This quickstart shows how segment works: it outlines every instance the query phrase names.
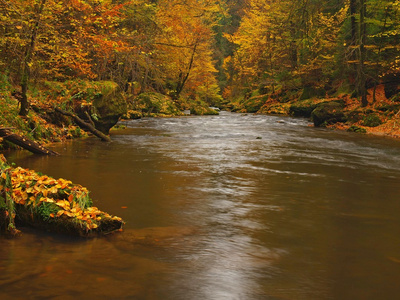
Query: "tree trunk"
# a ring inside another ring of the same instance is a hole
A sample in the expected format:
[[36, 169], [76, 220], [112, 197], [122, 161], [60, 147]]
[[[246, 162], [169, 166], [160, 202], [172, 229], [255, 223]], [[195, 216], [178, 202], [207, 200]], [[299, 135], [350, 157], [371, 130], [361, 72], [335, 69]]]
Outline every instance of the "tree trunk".
[[28, 100], [27, 95], [28, 86], [30, 78], [30, 70], [31, 66], [32, 58], [35, 48], [35, 44], [40, 23], [40, 19], [46, 2], [46, 0], [41, 0], [39, 5], [37, 7], [36, 16], [36, 20], [33, 26], [30, 38], [30, 42], [26, 47], [24, 56], [22, 64], [21, 87], [21, 105], [19, 115], [24, 116], [28, 115], [29, 108], [29, 104]]
[[22, 136], [20, 136], [12, 132], [11, 131], [12, 128], [0, 128], [0, 137], [29, 151], [36, 154], [49, 155], [59, 155], [58, 153], [54, 151], [44, 147], [35, 142], [28, 139]]
[[358, 91], [361, 98], [361, 103], [364, 108], [368, 105], [367, 99], [366, 80], [365, 66], [366, 52], [365, 48], [366, 38], [366, 24], [365, 20], [366, 14], [366, 0], [360, 0], [360, 22], [359, 26], [360, 28], [359, 33], [360, 31], [359, 44], [359, 57], [358, 77]]
[[62, 110], [59, 108], [55, 108], [55, 111], [67, 116], [72, 117], [76, 124], [83, 129], [88, 131], [92, 133], [99, 138], [104, 141], [111, 142], [111, 138], [98, 130], [90, 124], [81, 119], [77, 116], [72, 113]]
[[193, 51], [192, 52], [191, 57], [187, 70], [185, 74], [181, 72], [179, 75], [179, 79], [177, 85], [174, 95], [174, 100], [177, 100], [184, 87], [185, 84], [189, 77], [191, 70], [192, 69], [195, 55], [196, 54], [197, 42], [194, 45]]

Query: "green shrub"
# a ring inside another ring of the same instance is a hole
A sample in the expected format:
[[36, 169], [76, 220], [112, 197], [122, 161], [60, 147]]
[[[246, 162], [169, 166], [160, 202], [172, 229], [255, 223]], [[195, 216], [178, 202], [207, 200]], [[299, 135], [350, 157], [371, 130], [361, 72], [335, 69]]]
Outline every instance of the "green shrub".
[[366, 116], [365, 116], [363, 120], [363, 125], [365, 126], [372, 127], [376, 127], [382, 124], [382, 121], [378, 115], [374, 114], [370, 114]]

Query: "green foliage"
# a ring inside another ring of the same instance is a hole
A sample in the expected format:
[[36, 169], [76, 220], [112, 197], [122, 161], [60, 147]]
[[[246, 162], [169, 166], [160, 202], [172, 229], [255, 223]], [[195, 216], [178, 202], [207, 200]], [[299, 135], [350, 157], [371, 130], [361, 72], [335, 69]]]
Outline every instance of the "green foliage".
[[59, 210], [60, 210], [58, 206], [53, 203], [52, 203], [43, 202], [36, 206], [36, 212], [41, 216], [43, 220], [47, 221], [51, 219], [51, 214], [56, 215]]
[[350, 126], [347, 130], [349, 132], [361, 133], [365, 133], [367, 132], [366, 129], [355, 125]]
[[163, 115], [178, 116], [183, 114], [178, 108], [176, 104], [170, 97], [157, 93], [143, 93], [134, 99], [132, 108], [133, 110], [141, 113], [141, 115], [148, 116], [154, 116], [158, 115], [163, 116]]
[[382, 124], [382, 120], [380, 118], [377, 114], [368, 114], [368, 115], [364, 117], [363, 121], [363, 125], [365, 126], [372, 127], [376, 127]]

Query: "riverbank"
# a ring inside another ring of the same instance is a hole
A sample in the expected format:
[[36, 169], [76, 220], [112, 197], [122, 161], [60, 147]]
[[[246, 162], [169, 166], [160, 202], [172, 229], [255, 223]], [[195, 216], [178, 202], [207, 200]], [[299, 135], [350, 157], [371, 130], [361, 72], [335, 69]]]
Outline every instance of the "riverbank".
[[[360, 100], [345, 93], [332, 97], [313, 97], [309, 99], [304, 99], [304, 92], [300, 94], [295, 92], [283, 94], [267, 95], [257, 95], [238, 101], [229, 102], [222, 108], [241, 113], [274, 114], [308, 118], [314, 122], [314, 126], [396, 138], [400, 138], [400, 107], [399, 94], [388, 99], [385, 95], [384, 86], [380, 85], [375, 88], [368, 89], [368, 105], [362, 108]], [[4, 127], [13, 128], [14, 132], [44, 145], [76, 138], [88, 137], [88, 133], [75, 124], [72, 119], [56, 113], [53, 106], [67, 107], [87, 122], [97, 126], [101, 117], [98, 109], [93, 106], [99, 95], [107, 94], [111, 90], [116, 93], [118, 88], [108, 82], [99, 82], [95, 83], [79, 81], [60, 83], [47, 83], [46, 87], [31, 94], [31, 108], [29, 114], [25, 117], [18, 116], [19, 106], [19, 100], [12, 95], [12, 88], [3, 89], [0, 99], [0, 124]], [[118, 118], [167, 117], [184, 115], [185, 110], [197, 115], [210, 114], [219, 114], [215, 110], [209, 109], [207, 104], [200, 101], [189, 101], [185, 98], [175, 102], [168, 96], [155, 93], [143, 93], [136, 97], [129, 97], [118, 91], [120, 102], [124, 103], [124, 108], [113, 114], [113, 124], [117, 122]], [[0, 146], [0, 150], [11, 149], [17, 147], [4, 141]], [[110, 107], [108, 111], [116, 108]]]
[[[124, 93], [115, 82], [107, 81], [96, 81], [72, 80], [63, 82], [42, 82], [31, 88], [28, 96], [30, 104], [30, 108], [27, 116], [20, 116], [18, 113], [20, 109], [20, 102], [18, 89], [7, 82], [0, 86], [0, 123], [2, 128], [10, 128], [14, 133], [45, 145], [56, 142], [62, 142], [68, 139], [87, 137], [89, 132], [96, 134], [96, 130], [107, 136], [110, 130], [121, 119], [133, 119], [145, 117], [166, 117], [187, 115], [188, 113], [197, 115], [218, 114], [216, 110], [210, 108], [209, 104], [199, 99], [192, 99], [181, 97], [175, 100], [170, 96], [152, 92], [148, 92], [137, 95]], [[17, 147], [5, 141], [3, 144], [0, 137], [0, 150], [11, 149]]]
[[360, 99], [352, 97], [349, 94], [345, 93], [332, 97], [315, 97], [308, 99], [302, 99], [302, 95], [294, 93], [290, 95], [257, 95], [241, 101], [233, 102], [230, 108], [232, 111], [261, 114], [284, 115], [307, 118], [314, 122], [314, 126], [330, 128], [336, 130], [341, 130], [358, 133], [370, 134], [395, 138], [400, 138], [400, 106], [399, 95], [395, 95], [389, 99], [385, 96], [384, 86], [380, 85], [376, 87], [369, 89], [367, 99], [369, 104], [365, 107], [362, 106]]

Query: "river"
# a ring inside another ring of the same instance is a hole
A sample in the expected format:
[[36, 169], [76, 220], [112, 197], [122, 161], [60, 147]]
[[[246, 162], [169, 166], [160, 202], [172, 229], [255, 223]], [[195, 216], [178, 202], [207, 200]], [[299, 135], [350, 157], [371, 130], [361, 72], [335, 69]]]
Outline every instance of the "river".
[[199, 299], [301, 299], [396, 299], [400, 294], [400, 199], [399, 195], [400, 165], [400, 140], [313, 128], [306, 120], [286, 117], [235, 114], [224, 112], [217, 116], [147, 119], [124, 121], [127, 129], [112, 131], [112, 144], [89, 138], [52, 146], [62, 155], [57, 157], [42, 157], [19, 151], [5, 154], [9, 161], [57, 178], [63, 177], [90, 189], [96, 207], [125, 219], [124, 232], [88, 240], [51, 234], [28, 228], [22, 228], [23, 236], [12, 240], [0, 237], [0, 299]]

